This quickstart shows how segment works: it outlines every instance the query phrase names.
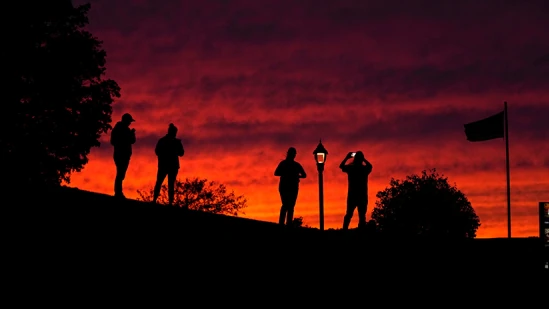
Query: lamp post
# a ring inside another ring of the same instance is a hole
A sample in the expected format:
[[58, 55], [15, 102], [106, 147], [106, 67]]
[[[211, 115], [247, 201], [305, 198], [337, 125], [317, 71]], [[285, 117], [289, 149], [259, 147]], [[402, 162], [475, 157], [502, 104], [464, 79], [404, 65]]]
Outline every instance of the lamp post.
[[313, 153], [315, 159], [319, 177], [319, 216], [320, 230], [323, 231], [324, 229], [324, 208], [323, 185], [323, 176], [324, 166], [327, 156], [328, 152], [322, 144], [321, 139], [318, 145]]

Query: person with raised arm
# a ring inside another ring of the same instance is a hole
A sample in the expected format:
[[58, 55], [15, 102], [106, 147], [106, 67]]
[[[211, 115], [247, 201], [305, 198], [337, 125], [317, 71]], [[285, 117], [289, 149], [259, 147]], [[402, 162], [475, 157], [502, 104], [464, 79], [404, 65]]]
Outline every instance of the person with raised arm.
[[[345, 173], [347, 173], [348, 179], [347, 206], [342, 229], [347, 230], [354, 213], [355, 207], [358, 211], [359, 221], [359, 228], [365, 227], [366, 223], [366, 215], [368, 203], [368, 177], [372, 170], [372, 164], [367, 160], [366, 160], [362, 151], [355, 152], [349, 152], [338, 167]], [[353, 160], [348, 163], [351, 158]]]

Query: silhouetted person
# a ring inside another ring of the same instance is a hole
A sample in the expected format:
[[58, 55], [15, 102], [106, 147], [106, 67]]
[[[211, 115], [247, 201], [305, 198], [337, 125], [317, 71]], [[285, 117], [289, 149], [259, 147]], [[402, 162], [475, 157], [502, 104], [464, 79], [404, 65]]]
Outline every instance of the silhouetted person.
[[158, 167], [156, 183], [154, 189], [153, 201], [155, 204], [159, 196], [163, 181], [168, 176], [168, 194], [169, 204], [173, 206], [175, 188], [174, 188], [177, 175], [180, 167], [178, 158], [184, 155], [184, 149], [181, 140], [176, 138], [178, 129], [171, 123], [168, 128], [168, 132], [164, 137], [160, 138], [156, 146], [155, 151], [158, 158]]
[[132, 153], [132, 146], [136, 141], [135, 130], [134, 128], [130, 129], [129, 127], [131, 123], [135, 121], [130, 114], [126, 113], [122, 117], [121, 121], [117, 122], [111, 133], [111, 143], [114, 147], [114, 154], [113, 156], [116, 167], [116, 175], [114, 189], [116, 197], [125, 198], [122, 188], [122, 183], [125, 177], [129, 164]]
[[[372, 164], [366, 160], [362, 152], [358, 150], [353, 158], [353, 153], [349, 152], [339, 166], [343, 172], [347, 173], [348, 177], [347, 207], [345, 217], [344, 215], [343, 229], [347, 231], [355, 209], [356, 207], [358, 209], [359, 221], [359, 227], [364, 227], [366, 223], [366, 214], [368, 202], [367, 188], [368, 186], [368, 177], [372, 170]], [[351, 157], [353, 160], [350, 164], [346, 164]]]
[[287, 152], [286, 159], [280, 162], [275, 171], [274, 175], [280, 177], [279, 186], [279, 191], [282, 204], [279, 219], [279, 224], [284, 225], [285, 219], [287, 227], [292, 225], [294, 209], [298, 195], [300, 178], [306, 178], [306, 174], [301, 164], [294, 160], [296, 156], [297, 152], [294, 147], [290, 147]]

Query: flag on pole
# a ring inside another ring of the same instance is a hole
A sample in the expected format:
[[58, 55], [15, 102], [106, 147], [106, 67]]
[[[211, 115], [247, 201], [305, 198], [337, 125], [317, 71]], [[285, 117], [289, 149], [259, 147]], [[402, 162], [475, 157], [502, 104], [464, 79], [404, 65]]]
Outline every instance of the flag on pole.
[[469, 123], [464, 125], [465, 129], [465, 133], [468, 141], [474, 142], [485, 141], [500, 138], [505, 138], [506, 163], [507, 185], [507, 194], [508, 238], [511, 238], [511, 209], [510, 186], [509, 149], [508, 126], [508, 118], [507, 103], [505, 100], [504, 105], [504, 110], [501, 112], [484, 119]]
[[504, 136], [504, 111], [484, 119], [469, 123], [464, 125], [465, 129], [465, 133], [468, 141], [474, 142], [492, 140], [490, 139], [503, 138]]

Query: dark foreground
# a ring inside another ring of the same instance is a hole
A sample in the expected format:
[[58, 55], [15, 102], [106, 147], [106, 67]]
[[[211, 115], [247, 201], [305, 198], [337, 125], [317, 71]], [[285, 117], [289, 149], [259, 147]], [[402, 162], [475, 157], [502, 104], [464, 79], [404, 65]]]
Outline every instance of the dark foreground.
[[473, 289], [537, 289], [543, 287], [543, 248], [539, 239], [482, 239], [456, 242], [415, 240], [387, 240], [360, 234], [356, 231], [319, 231], [315, 229], [286, 230], [273, 223], [190, 211], [129, 200], [121, 202], [110, 196], [67, 188], [45, 192], [26, 193], [17, 206], [16, 201], [6, 208], [13, 211], [4, 217], [9, 228], [7, 236], [11, 269], [15, 271], [14, 284], [35, 285], [41, 290], [57, 287], [69, 294], [101, 297], [122, 291], [150, 290], [164, 286], [172, 288], [184, 286], [185, 297], [199, 297], [202, 302], [214, 301], [207, 293], [238, 293], [242, 297], [263, 297], [274, 300], [287, 294], [306, 296], [307, 301], [316, 302], [335, 293], [349, 296], [342, 299], [381, 298], [377, 293], [388, 293], [394, 296], [383, 296], [387, 302], [403, 301], [395, 293], [409, 293], [416, 291], [457, 294]]

